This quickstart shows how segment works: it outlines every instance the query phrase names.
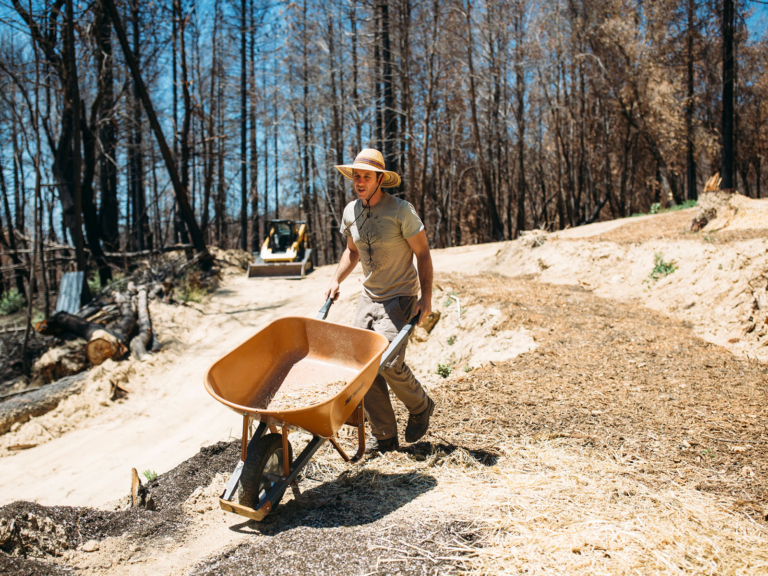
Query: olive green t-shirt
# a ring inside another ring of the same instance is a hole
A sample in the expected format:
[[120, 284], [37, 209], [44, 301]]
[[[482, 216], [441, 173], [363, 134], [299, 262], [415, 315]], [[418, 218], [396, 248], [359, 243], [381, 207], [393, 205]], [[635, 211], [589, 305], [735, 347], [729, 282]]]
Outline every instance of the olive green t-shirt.
[[358, 250], [364, 274], [363, 286], [366, 294], [374, 301], [379, 302], [401, 296], [417, 296], [420, 286], [416, 269], [413, 262], [413, 252], [407, 240], [425, 228], [412, 204], [384, 192], [383, 198], [371, 208], [365, 208], [363, 202], [359, 199], [350, 203], [345, 207], [340, 228], [342, 234], [352, 238]]

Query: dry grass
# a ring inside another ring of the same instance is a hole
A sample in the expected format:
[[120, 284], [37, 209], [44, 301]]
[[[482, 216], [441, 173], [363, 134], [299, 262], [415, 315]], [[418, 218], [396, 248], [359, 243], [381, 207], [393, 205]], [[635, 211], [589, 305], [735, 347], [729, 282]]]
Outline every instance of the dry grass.
[[558, 442], [542, 442], [526, 446], [509, 447], [509, 455], [491, 475], [495, 481], [485, 484], [482, 499], [473, 510], [478, 538], [471, 547], [478, 554], [470, 560], [471, 572], [479, 574], [517, 573], [610, 574], [758, 574], [768, 570], [768, 529], [745, 515], [733, 512], [727, 499], [718, 499], [672, 482], [663, 490], [649, 488], [642, 475], [614, 460], [576, 451]]
[[[568, 440], [539, 440], [520, 438], [500, 444], [498, 461], [492, 466], [483, 465], [475, 454], [463, 449], [390, 453], [367, 461], [363, 467], [350, 469], [330, 449], [321, 451], [307, 468], [301, 484], [304, 490], [330, 483], [338, 485], [345, 507], [360, 507], [376, 517], [379, 507], [383, 512], [407, 490], [416, 490], [420, 495], [388, 517], [386, 526], [407, 522], [435, 528], [449, 523], [460, 528], [451, 540], [394, 543], [379, 556], [381, 562], [403, 558], [444, 562], [466, 574], [700, 574], [739, 575], [768, 573], [768, 528], [734, 509], [732, 499], [704, 493], [672, 481], [662, 490], [636, 465], [627, 465], [618, 454], [597, 455], [594, 451], [573, 446]], [[314, 507], [322, 507], [336, 495], [335, 491], [314, 502]], [[299, 504], [306, 511], [307, 501]]]

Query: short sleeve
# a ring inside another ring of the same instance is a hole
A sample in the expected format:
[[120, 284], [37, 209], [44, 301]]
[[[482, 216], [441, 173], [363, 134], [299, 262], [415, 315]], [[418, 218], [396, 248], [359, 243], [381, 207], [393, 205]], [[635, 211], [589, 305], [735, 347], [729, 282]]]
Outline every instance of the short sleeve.
[[404, 238], [408, 239], [414, 236], [423, 230], [424, 226], [413, 205], [405, 201], [399, 210], [399, 214], [401, 229]]
[[341, 222], [340, 227], [340, 232], [346, 237], [351, 237], [352, 235], [350, 228], [351, 227], [352, 219], [350, 216], [354, 203], [349, 203], [345, 208], [343, 213]]

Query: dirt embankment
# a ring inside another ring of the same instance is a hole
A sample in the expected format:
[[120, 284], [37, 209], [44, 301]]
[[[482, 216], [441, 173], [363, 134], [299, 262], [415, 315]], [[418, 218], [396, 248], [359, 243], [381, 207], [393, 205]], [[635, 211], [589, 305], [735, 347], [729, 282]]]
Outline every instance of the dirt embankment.
[[[690, 323], [701, 337], [744, 356], [768, 361], [768, 201], [748, 199], [742, 196], [709, 193], [702, 198], [701, 207], [663, 214], [602, 223], [550, 234], [539, 231], [528, 233], [519, 241], [503, 245], [486, 270], [513, 277], [525, 275], [538, 283], [577, 284], [606, 298], [631, 301]], [[702, 230], [691, 233], [691, 222], [704, 211], [712, 218]]]
[[[411, 342], [407, 359], [438, 405], [427, 437], [386, 456], [368, 458], [358, 466], [345, 465], [330, 448], [320, 450], [301, 478], [302, 495], [291, 495], [261, 524], [219, 511], [215, 502], [238, 458], [237, 441], [214, 444], [149, 484], [157, 510], [127, 510], [125, 499], [105, 511], [90, 507], [48, 507], [19, 502], [0, 508], [0, 572], [58, 574], [76, 568], [84, 574], [239, 574], [245, 569], [264, 574], [491, 574], [517, 572], [586, 574], [675, 573], [761, 574], [768, 563], [768, 459], [768, 382], [762, 351], [765, 335], [758, 323], [762, 291], [754, 278], [766, 273], [766, 238], [754, 217], [765, 205], [730, 200], [698, 234], [686, 233], [693, 211], [601, 224], [555, 234], [534, 233], [512, 243], [435, 252], [436, 284], [433, 307], [443, 315], [432, 332]], [[301, 284], [270, 281], [228, 284], [198, 312], [209, 323], [205, 338], [241, 337], [273, 317], [295, 313], [303, 305], [310, 314], [332, 271], [322, 268]], [[351, 281], [330, 319], [349, 321], [358, 289]], [[656, 252], [675, 270], [653, 280]], [[201, 372], [221, 352], [218, 348], [200, 363]], [[229, 317], [240, 317], [246, 325], [235, 331]], [[340, 440], [350, 448], [355, 438], [345, 431]], [[396, 401], [402, 433], [407, 416]], [[294, 454], [307, 438], [295, 435]], [[228, 302], [257, 311], [238, 313]], [[272, 300], [252, 306], [256, 294]], [[64, 446], [67, 434], [47, 445]], [[756, 325], [739, 336], [745, 321]], [[191, 330], [189, 343], [203, 337]]]

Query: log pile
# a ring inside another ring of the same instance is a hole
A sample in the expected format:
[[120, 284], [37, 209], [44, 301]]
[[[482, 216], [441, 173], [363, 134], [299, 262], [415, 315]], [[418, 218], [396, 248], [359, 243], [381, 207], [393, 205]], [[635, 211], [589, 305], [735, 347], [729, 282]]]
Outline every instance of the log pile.
[[148, 302], [150, 294], [155, 298], [161, 298], [165, 291], [163, 284], [136, 286], [133, 282], [129, 282], [124, 292], [112, 292], [109, 303], [102, 302], [90, 303], [75, 314], [60, 311], [46, 321], [39, 322], [34, 329], [43, 334], [60, 336], [66, 334], [78, 336], [85, 340], [85, 354], [90, 364], [97, 365], [109, 359], [120, 360], [130, 349], [136, 359], [143, 360], [148, 356], [148, 349], [154, 341]]

